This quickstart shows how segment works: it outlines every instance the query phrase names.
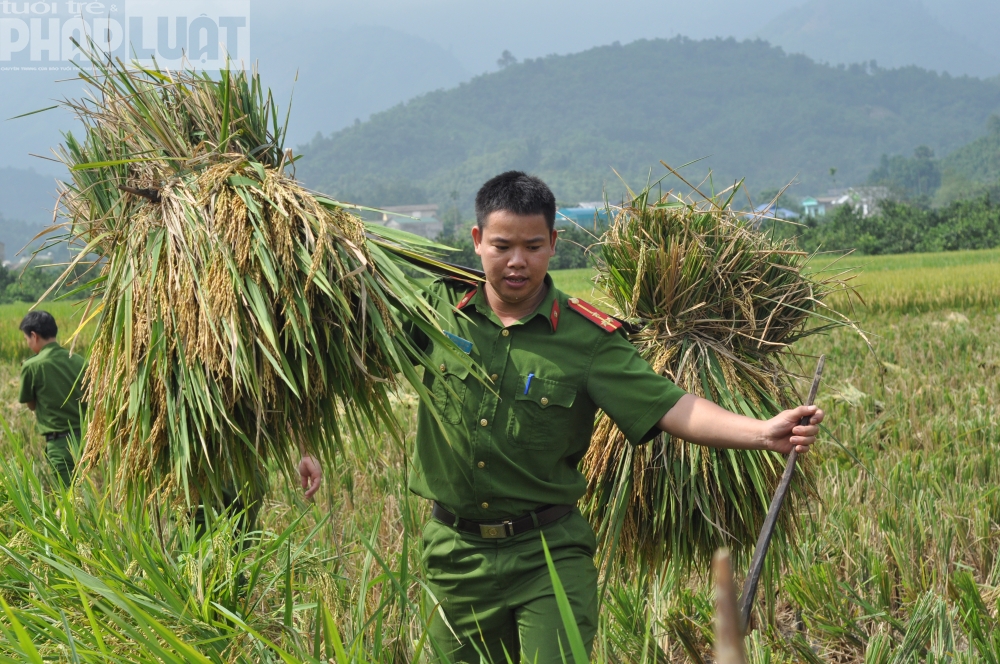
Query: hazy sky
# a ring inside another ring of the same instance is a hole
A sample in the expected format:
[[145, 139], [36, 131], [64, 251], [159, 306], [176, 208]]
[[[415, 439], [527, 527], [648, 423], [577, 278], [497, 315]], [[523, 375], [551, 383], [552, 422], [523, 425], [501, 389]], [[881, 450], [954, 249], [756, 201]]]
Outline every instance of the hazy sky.
[[281, 6], [259, 0], [252, 0], [252, 11], [260, 17], [294, 14], [330, 17], [338, 23], [381, 25], [417, 35], [438, 44], [451, 51], [473, 74], [495, 69], [497, 59], [505, 48], [519, 58], [574, 52], [615, 41], [628, 42], [641, 38], [671, 37], [680, 34], [696, 38], [720, 36], [748, 37], [782, 12], [803, 2], [799, 0], [576, 0], [506, 0], [502, 2], [488, 2], [484, 0], [383, 0], [322, 2], [314, 0]]
[[[300, 71], [291, 143], [300, 143], [319, 131], [327, 134], [353, 121], [437, 87], [449, 87], [470, 76], [497, 69], [496, 61], [505, 49], [520, 59], [577, 52], [599, 45], [682, 34], [695, 38], [732, 35], [746, 37], [800, 0], [655, 0], [506, 0], [500, 3], [481, 0], [333, 0], [307, 0], [295, 3], [251, 0], [250, 27], [251, 58], [260, 60], [266, 83], [274, 87], [278, 100], [288, 99], [296, 70]], [[28, 157], [28, 153], [45, 154], [61, 140], [59, 131], [69, 125], [67, 115], [58, 112], [9, 123], [0, 121], [0, 166], [31, 167], [44, 172], [61, 173], [60, 166]], [[0, 119], [50, 105], [53, 98], [78, 95], [79, 84], [54, 85], [57, 74], [35, 73], [14, 75], [0, 71]], [[428, 42], [424, 48], [408, 40], [410, 35]], [[406, 34], [377, 34], [380, 27]], [[439, 56], [426, 49], [440, 48]]]
[[[672, 37], [679, 34], [698, 39], [720, 36], [751, 37], [787, 10], [806, 4], [808, 0], [511, 0], [499, 2], [480, 0], [369, 0], [362, 2], [308, 0], [288, 5], [252, 0], [253, 12], [258, 16], [311, 15], [343, 25], [362, 24], [384, 26], [411, 33], [440, 45], [452, 52], [470, 72], [477, 73], [493, 69], [498, 55], [507, 48], [518, 58], [575, 52], [615, 41], [627, 42], [642, 38]], [[996, 31], [1000, 21], [1000, 0], [921, 0], [931, 15], [944, 26], [969, 38], [996, 54], [1000, 54]], [[853, 12], [860, 24], [872, 21], [876, 12]], [[890, 0], [869, 0], [872, 9], [898, 4]]]

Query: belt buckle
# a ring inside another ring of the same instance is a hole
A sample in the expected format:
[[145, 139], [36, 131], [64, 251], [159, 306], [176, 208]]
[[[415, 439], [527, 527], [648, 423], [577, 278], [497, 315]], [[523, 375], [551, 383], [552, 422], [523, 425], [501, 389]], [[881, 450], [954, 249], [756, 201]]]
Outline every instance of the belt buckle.
[[508, 537], [513, 535], [513, 531], [512, 522], [508, 520], [498, 524], [479, 524], [481, 538], [489, 539], [499, 539]]

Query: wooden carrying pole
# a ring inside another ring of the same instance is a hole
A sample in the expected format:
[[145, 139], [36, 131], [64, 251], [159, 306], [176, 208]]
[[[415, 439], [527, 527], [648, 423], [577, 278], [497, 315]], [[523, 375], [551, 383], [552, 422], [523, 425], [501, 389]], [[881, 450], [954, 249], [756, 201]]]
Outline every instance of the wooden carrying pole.
[[[785, 470], [772, 500], [753, 555], [740, 602], [741, 631], [744, 635], [748, 629], [750, 616], [765, 558], [776, 524], [779, 513], [789, 489], [794, 473], [798, 453], [793, 449], [788, 456]], [[813, 405], [821, 379], [825, 363], [825, 354], [819, 358], [806, 406]], [[799, 425], [804, 426], [809, 424], [811, 416], [802, 417]]]
[[729, 554], [726, 549], [720, 549], [715, 553], [712, 566], [715, 585], [716, 612], [715, 617], [715, 664], [745, 664], [744, 640], [737, 609], [736, 590], [733, 578]]

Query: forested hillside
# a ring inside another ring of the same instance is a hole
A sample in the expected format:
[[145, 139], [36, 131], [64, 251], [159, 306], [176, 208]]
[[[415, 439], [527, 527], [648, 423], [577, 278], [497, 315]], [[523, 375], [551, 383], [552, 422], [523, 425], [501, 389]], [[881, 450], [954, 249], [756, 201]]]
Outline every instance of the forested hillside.
[[941, 165], [944, 180], [939, 198], [944, 201], [954, 200], [975, 193], [985, 192], [1000, 193], [1000, 116], [990, 117], [988, 134], [955, 151], [942, 160]]
[[311, 185], [343, 199], [378, 205], [429, 201], [443, 204], [454, 198], [466, 209], [477, 186], [488, 177], [507, 168], [522, 168], [540, 174], [552, 184], [560, 200], [571, 202], [598, 198], [606, 184], [613, 195], [619, 189], [612, 167], [633, 183], [644, 179], [661, 158], [674, 165], [705, 157], [685, 171], [695, 178], [714, 168], [716, 189], [746, 175], [751, 192], [778, 186], [799, 177], [798, 195], [824, 191], [830, 187], [864, 182], [883, 154], [908, 154], [923, 144], [941, 156], [983, 135], [989, 115], [1000, 110], [1000, 86], [997, 82], [940, 75], [914, 68], [891, 70], [859, 66], [838, 68], [822, 65], [762, 43], [727, 40], [693, 41], [681, 38], [602, 47], [567, 56], [554, 56], [517, 63], [454, 88], [427, 94], [300, 148], [299, 176]]
[[[6, 260], [14, 261], [18, 259], [17, 253], [31, 243], [31, 248], [41, 247], [41, 241], [31, 242], [36, 235], [51, 223], [55, 204], [58, 195], [55, 178], [24, 169], [0, 168], [0, 242], [5, 245]], [[60, 251], [58, 255], [63, 258], [64, 253]], [[30, 254], [30, 250], [21, 256]]]

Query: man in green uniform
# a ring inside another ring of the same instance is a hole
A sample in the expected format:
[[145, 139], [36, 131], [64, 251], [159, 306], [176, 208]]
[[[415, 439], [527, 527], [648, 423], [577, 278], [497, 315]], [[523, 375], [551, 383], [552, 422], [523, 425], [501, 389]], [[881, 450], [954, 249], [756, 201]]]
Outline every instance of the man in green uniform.
[[24, 361], [21, 371], [20, 402], [36, 413], [36, 429], [46, 438], [46, 456], [64, 487], [69, 485], [76, 462], [69, 444], [80, 440], [83, 391], [81, 385], [85, 362], [80, 354], [71, 354], [56, 341], [58, 330], [55, 319], [46, 311], [28, 312], [19, 325], [28, 346], [36, 355]]
[[[554, 196], [542, 181], [519, 172], [507, 172], [485, 183], [476, 198], [477, 225], [471, 232], [486, 275], [483, 286], [445, 278], [431, 285], [453, 348], [438, 347], [416, 333], [415, 340], [430, 356], [436, 370], [425, 372], [424, 383], [434, 397], [438, 418], [422, 403], [409, 489], [433, 502], [433, 516], [423, 530], [425, 576], [439, 608], [430, 626], [433, 641], [451, 661], [477, 663], [481, 656], [497, 664], [523, 655], [524, 661], [557, 664], [569, 650], [542, 547], [543, 533], [582, 635], [590, 649], [597, 629], [597, 572], [593, 561], [596, 543], [592, 529], [574, 505], [586, 492], [586, 480], [577, 467], [590, 443], [597, 409], [607, 412], [632, 444], [643, 444], [663, 430], [694, 443], [718, 447], [807, 452], [824, 414], [813, 407], [800, 407], [763, 422], [729, 412], [704, 399], [687, 394], [651, 369], [621, 331], [621, 323], [585, 302], [558, 291], [546, 271], [556, 245]], [[487, 374], [489, 387], [456, 359], [456, 349], [469, 355]], [[811, 425], [797, 425], [808, 414]]]

